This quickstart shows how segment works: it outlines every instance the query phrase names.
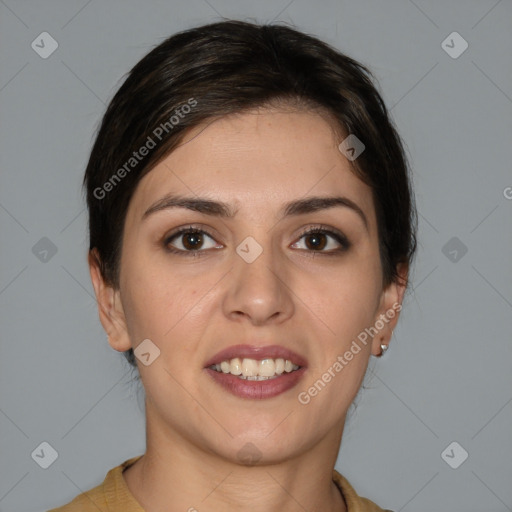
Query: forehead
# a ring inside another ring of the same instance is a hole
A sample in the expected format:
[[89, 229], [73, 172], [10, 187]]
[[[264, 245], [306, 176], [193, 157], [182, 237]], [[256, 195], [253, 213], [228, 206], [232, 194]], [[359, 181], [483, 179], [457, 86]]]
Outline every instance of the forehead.
[[130, 212], [139, 217], [149, 205], [163, 195], [171, 192], [206, 197], [230, 203], [240, 210], [266, 211], [277, 210], [284, 202], [310, 195], [343, 195], [358, 203], [367, 215], [371, 223], [374, 216], [371, 189], [354, 174], [350, 163], [338, 149], [341, 140], [334, 132], [330, 123], [319, 114], [303, 111], [286, 111], [271, 109], [260, 109], [208, 121], [187, 133], [182, 143], [147, 174], [141, 180], [132, 198]]

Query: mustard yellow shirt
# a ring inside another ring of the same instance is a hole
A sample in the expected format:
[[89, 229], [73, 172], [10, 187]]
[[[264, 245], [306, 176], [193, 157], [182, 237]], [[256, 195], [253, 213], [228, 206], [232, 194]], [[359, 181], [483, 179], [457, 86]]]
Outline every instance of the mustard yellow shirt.
[[[142, 456], [141, 455], [127, 460], [120, 465], [110, 470], [102, 484], [74, 498], [69, 504], [53, 509], [47, 512], [145, 512], [130, 492], [122, 475], [123, 471]], [[333, 480], [341, 491], [347, 505], [347, 512], [393, 512], [384, 510], [368, 499], [359, 497], [347, 480], [334, 469], [333, 474]]]

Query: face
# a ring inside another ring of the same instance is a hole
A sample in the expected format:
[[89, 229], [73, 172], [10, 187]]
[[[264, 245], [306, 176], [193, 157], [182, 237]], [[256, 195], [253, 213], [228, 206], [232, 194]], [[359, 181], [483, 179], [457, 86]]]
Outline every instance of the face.
[[387, 343], [397, 320], [403, 289], [395, 283], [383, 289], [376, 216], [371, 191], [351, 170], [328, 123], [318, 115], [306, 112], [285, 112], [266, 109], [222, 118], [192, 131], [176, 149], [141, 180], [131, 200], [124, 228], [119, 290], [108, 289], [92, 263], [91, 273], [100, 305], [100, 316], [112, 346], [119, 352], [140, 346], [143, 356], [137, 362], [146, 394], [147, 425], [167, 439], [180, 439], [181, 445], [195, 447], [237, 462], [248, 457], [265, 463], [303, 454], [325, 439], [339, 439], [347, 411], [361, 384], [371, 352], [378, 355], [381, 342]]

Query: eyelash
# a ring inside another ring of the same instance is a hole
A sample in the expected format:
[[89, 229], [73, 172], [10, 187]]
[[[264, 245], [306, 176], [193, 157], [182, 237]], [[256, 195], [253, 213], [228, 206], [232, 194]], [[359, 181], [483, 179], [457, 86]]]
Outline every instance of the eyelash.
[[[326, 256], [335, 256], [349, 249], [351, 245], [346, 236], [341, 232], [325, 226], [310, 227], [303, 230], [299, 236], [298, 241], [309, 234], [323, 234], [332, 237], [341, 247], [328, 251], [323, 251], [307, 250], [313, 257], [319, 254]], [[209, 251], [202, 249], [185, 251], [168, 245], [175, 239], [184, 234], [205, 234], [214, 240], [214, 238], [208, 231], [191, 226], [180, 229], [170, 235], [165, 237], [163, 243], [164, 247], [168, 252], [182, 256], [200, 257], [205, 255]]]

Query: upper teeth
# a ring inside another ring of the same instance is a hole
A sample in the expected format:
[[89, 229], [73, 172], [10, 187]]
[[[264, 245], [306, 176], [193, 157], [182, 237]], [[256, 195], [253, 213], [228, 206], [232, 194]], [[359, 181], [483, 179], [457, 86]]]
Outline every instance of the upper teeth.
[[245, 378], [255, 378], [260, 377], [271, 378], [280, 375], [284, 372], [291, 372], [300, 368], [298, 365], [293, 364], [290, 360], [286, 360], [282, 358], [257, 360], [248, 358], [235, 358], [223, 361], [219, 364], [212, 365], [210, 368], [220, 372], [227, 373]]

